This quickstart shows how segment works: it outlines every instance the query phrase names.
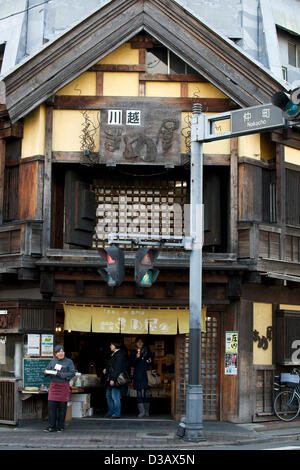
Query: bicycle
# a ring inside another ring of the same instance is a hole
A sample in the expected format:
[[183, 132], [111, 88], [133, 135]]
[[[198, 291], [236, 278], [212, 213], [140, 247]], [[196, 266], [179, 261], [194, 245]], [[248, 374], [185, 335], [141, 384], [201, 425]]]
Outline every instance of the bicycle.
[[288, 387], [284, 390], [278, 393], [274, 400], [274, 411], [277, 417], [282, 420], [287, 422], [296, 419], [300, 412], [300, 371], [297, 369], [293, 369], [291, 374], [284, 374], [294, 380], [296, 378], [291, 376], [299, 375], [297, 380], [295, 380], [295, 384], [288, 382], [287, 383], [283, 382], [283, 385], [280, 385], [276, 383], [274, 385], [281, 388], [283, 386]]

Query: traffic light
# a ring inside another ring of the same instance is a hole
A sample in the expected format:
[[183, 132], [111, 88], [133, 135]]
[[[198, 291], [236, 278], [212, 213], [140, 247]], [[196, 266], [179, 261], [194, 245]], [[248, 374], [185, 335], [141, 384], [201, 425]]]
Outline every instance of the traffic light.
[[273, 105], [282, 109], [284, 118], [288, 120], [294, 120], [300, 117], [300, 88], [297, 88], [291, 92], [289, 96], [286, 92], [279, 92], [275, 93], [272, 97], [272, 101]]
[[151, 249], [142, 247], [138, 249], [135, 260], [135, 280], [137, 284], [141, 287], [151, 287], [156, 280], [159, 274], [159, 270], [153, 267], [154, 263], [158, 256], [159, 252], [158, 250], [150, 248]]
[[98, 249], [100, 255], [106, 262], [106, 268], [102, 268], [98, 269], [98, 273], [100, 274], [110, 287], [118, 286], [123, 282], [125, 274], [124, 259], [124, 254], [122, 250], [115, 246], [110, 247]]

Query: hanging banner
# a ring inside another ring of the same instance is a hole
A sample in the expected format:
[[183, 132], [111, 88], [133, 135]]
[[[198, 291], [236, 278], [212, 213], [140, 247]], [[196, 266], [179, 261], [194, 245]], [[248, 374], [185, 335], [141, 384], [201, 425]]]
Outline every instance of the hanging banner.
[[63, 304], [65, 314], [64, 329], [67, 330], [73, 331], [90, 332], [91, 330], [91, 326], [92, 312], [90, 306], [81, 306]]
[[177, 328], [178, 310], [176, 309], [159, 308], [155, 309], [151, 309], [148, 315], [149, 329], [149, 334], [173, 335], [177, 335]]
[[[178, 318], [179, 334], [188, 334], [189, 332], [189, 309], [178, 309]], [[203, 308], [202, 306], [201, 323], [201, 331], [205, 333], [206, 331], [206, 322], [207, 308], [205, 305]]]
[[[188, 323], [189, 311], [185, 308], [172, 308], [162, 307], [150, 308], [139, 306], [130, 306], [126, 307], [120, 306], [106, 306], [84, 305], [64, 305], [65, 319], [64, 329], [66, 330], [87, 332], [110, 333], [137, 334], [145, 334], [176, 335], [178, 331], [178, 320], [180, 327], [180, 333], [188, 333], [189, 329], [189, 321]], [[202, 319], [205, 325], [206, 310], [203, 308]]]
[[121, 329], [120, 328], [120, 323], [121, 313], [119, 307], [92, 307], [92, 331], [100, 333], [120, 333]]

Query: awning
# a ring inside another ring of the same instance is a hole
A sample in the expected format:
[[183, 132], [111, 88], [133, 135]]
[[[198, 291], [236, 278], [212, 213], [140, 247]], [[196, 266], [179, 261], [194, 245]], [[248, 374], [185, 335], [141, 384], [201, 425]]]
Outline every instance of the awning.
[[[138, 306], [114, 306], [76, 305], [64, 304], [65, 318], [65, 330], [79, 331], [84, 332], [113, 333], [136, 334], [177, 335], [178, 330], [181, 335], [189, 332], [189, 308], [148, 307]], [[206, 313], [206, 307], [202, 309], [202, 331], [205, 331]]]

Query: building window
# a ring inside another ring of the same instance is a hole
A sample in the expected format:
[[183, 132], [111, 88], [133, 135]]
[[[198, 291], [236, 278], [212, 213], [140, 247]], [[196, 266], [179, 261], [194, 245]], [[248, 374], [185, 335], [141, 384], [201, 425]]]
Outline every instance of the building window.
[[155, 46], [151, 49], [147, 49], [146, 60], [146, 69], [147, 73], [156, 74], [196, 74], [197, 72], [176, 55], [172, 52], [166, 48], [162, 46]]
[[288, 42], [288, 61], [289, 65], [296, 67], [300, 67], [300, 45], [296, 44], [297, 43]]
[[299, 172], [287, 169], [286, 172], [286, 224], [298, 227], [300, 226], [300, 207], [299, 203], [300, 191], [300, 174]]
[[1, 73], [2, 65], [3, 61], [5, 48], [5, 44], [0, 44], [0, 75]]
[[283, 80], [286, 81], [288, 81], [288, 72], [287, 67], [284, 67], [283, 65], [282, 70]]
[[2, 335], [0, 338], [0, 377], [22, 377], [22, 361], [24, 354], [24, 335]]

